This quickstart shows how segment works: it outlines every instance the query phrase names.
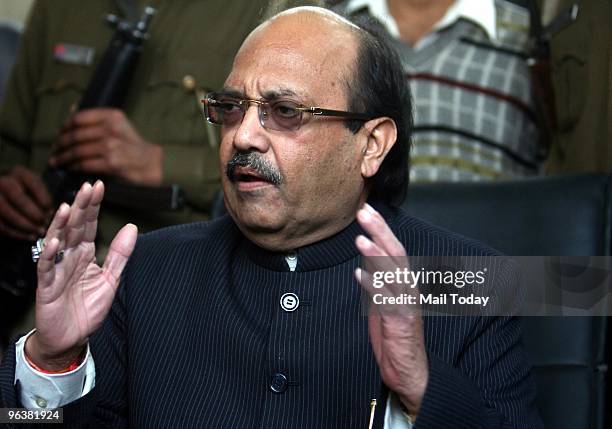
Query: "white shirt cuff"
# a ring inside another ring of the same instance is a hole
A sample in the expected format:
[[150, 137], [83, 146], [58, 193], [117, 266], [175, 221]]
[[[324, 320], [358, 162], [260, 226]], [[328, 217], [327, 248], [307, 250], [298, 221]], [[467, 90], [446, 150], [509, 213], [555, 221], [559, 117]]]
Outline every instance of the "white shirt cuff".
[[384, 425], [384, 429], [413, 429], [413, 423], [411, 419], [407, 414], [403, 412], [400, 405], [399, 400], [396, 395], [392, 392], [390, 392], [387, 402], [385, 413]]
[[60, 374], [45, 374], [31, 367], [26, 360], [24, 350], [26, 339], [36, 330], [32, 330], [26, 335], [20, 338], [16, 344], [16, 354], [15, 383], [19, 380], [21, 384], [21, 405], [28, 409], [53, 409], [63, 406], [80, 398], [90, 392], [95, 384], [95, 365], [88, 346], [85, 359], [75, 370]]

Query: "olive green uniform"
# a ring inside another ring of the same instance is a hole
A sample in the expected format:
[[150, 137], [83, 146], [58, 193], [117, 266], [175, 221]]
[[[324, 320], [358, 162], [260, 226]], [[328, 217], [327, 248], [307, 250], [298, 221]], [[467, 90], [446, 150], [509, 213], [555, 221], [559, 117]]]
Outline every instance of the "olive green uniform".
[[586, 1], [566, 0], [544, 0], [555, 4], [553, 16], [567, 9], [574, 3], [581, 4], [578, 20], [555, 35], [551, 40], [552, 56], [553, 80], [559, 129], [552, 146], [548, 168], [550, 173], [588, 171], [595, 172], [612, 172], [612, 2], [608, 0], [590, 0]]
[[[121, 226], [128, 222], [136, 223], [141, 231], [206, 218], [213, 196], [219, 187], [218, 134], [203, 118], [200, 100], [204, 93], [221, 87], [230, 70], [233, 57], [246, 36], [261, 20], [267, 1], [217, 0], [138, 0], [139, 10], [146, 4], [158, 9], [149, 29], [151, 37], [146, 41], [124, 108], [125, 113], [142, 137], [163, 147], [163, 184], [178, 184], [185, 192], [187, 205], [181, 212], [147, 212], [107, 206], [102, 207], [98, 237], [103, 250]], [[14, 165], [21, 164], [41, 173], [44, 169], [61, 126], [69, 116], [71, 108], [78, 101], [113, 33], [103, 20], [105, 14], [112, 13], [122, 17], [121, 1], [105, 0], [38, 0], [33, 6], [23, 38], [18, 58], [8, 86], [0, 118], [0, 173], [6, 173]], [[68, 44], [95, 49], [94, 63], [90, 65], [70, 63], [54, 58], [54, 50], [61, 44]]]

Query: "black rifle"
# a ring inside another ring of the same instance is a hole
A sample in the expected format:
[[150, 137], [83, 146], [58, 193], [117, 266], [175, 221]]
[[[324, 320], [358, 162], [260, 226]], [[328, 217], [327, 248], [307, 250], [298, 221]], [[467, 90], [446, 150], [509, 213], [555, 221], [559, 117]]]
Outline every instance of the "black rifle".
[[[135, 23], [120, 19], [114, 15], [108, 15], [105, 20], [116, 30], [94, 72], [79, 104], [78, 110], [97, 107], [122, 107], [138, 61], [143, 49], [142, 45], [148, 38], [148, 28], [155, 11], [152, 7], [146, 7], [139, 21]], [[83, 182], [88, 181], [92, 183], [100, 177], [105, 180], [105, 203], [131, 209], [154, 211], [163, 211], [176, 210], [182, 207], [184, 200], [182, 192], [178, 185], [159, 187], [135, 185], [112, 178], [75, 174], [63, 168], [45, 170], [42, 176], [57, 206], [65, 201], [71, 203]], [[0, 237], [0, 312], [5, 313], [9, 310], [2, 308], [10, 299], [2, 299], [2, 294], [27, 300], [32, 297], [36, 286], [35, 266], [31, 258], [31, 247], [34, 243]]]
[[567, 26], [575, 22], [578, 16], [579, 8], [578, 4], [574, 4], [545, 26], [543, 25], [540, 11], [537, 0], [530, 0], [527, 4], [531, 19], [530, 56], [528, 60], [532, 81], [532, 88], [541, 131], [543, 136], [540, 155], [540, 159], [546, 159], [552, 138], [558, 127], [555, 107], [555, 96], [552, 79], [550, 43], [552, 36]]
[[[148, 28], [155, 11], [152, 7], [146, 7], [140, 20], [134, 24], [126, 20], [120, 20], [116, 15], [107, 15], [106, 22], [115, 28], [115, 33], [99, 63], [82, 97], [78, 110], [100, 107], [112, 107], [119, 108], [123, 106], [139, 58], [143, 50], [142, 45], [148, 37]], [[92, 183], [99, 178], [104, 179], [106, 187], [105, 203], [132, 209], [156, 211], [175, 210], [181, 207], [183, 203], [182, 192], [177, 185], [159, 187], [135, 185], [109, 177], [101, 177], [86, 175], [77, 175], [60, 168], [46, 170], [43, 177], [57, 205], [64, 201], [71, 202], [83, 182], [88, 181]]]

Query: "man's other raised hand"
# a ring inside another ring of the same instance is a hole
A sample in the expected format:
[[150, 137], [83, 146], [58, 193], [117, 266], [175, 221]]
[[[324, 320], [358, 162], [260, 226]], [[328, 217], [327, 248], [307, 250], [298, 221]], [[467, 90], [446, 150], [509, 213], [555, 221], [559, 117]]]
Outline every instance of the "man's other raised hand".
[[[128, 223], [117, 234], [112, 242], [104, 263], [100, 268], [95, 259], [95, 240], [99, 210], [104, 194], [104, 184], [98, 180], [92, 187], [89, 183], [83, 184], [71, 206], [64, 203], [57, 210], [45, 237], [45, 245], [37, 264], [38, 285], [36, 296], [36, 332], [28, 338], [25, 348], [26, 354], [32, 362], [42, 369], [53, 371], [64, 369], [81, 354], [88, 341], [88, 337], [100, 327], [110, 309], [123, 270], [134, 248], [137, 236], [137, 227]], [[56, 256], [62, 250], [63, 254], [61, 261], [56, 263]]]

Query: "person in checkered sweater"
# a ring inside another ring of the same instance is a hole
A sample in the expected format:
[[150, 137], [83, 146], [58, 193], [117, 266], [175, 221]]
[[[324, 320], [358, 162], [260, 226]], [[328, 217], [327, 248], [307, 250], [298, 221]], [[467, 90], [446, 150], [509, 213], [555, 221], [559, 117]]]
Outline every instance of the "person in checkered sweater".
[[530, 15], [527, 9], [507, 0], [347, 0], [336, 6], [337, 10], [354, 18], [374, 17], [373, 23], [390, 34], [399, 53], [410, 84], [415, 110], [410, 179], [416, 182], [476, 181], [520, 178], [540, 173], [543, 159], [538, 117], [533, 96], [527, 53], [530, 33]]

